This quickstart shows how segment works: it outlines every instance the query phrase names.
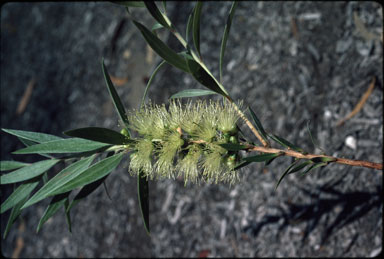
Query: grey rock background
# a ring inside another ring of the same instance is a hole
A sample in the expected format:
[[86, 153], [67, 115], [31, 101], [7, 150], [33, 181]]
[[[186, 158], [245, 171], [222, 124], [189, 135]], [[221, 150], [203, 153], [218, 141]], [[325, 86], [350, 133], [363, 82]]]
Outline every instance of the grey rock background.
[[[290, 176], [274, 191], [276, 181], [291, 161], [287, 158], [280, 158], [267, 167], [256, 164], [243, 169], [240, 183], [234, 186], [201, 184], [184, 186], [182, 180], [150, 182], [150, 219], [152, 238], [145, 235], [136, 198], [136, 180], [127, 173], [127, 163], [123, 163], [105, 181], [112, 201], [101, 187], [72, 210], [73, 234], [68, 233], [63, 213], [59, 213], [47, 222], [39, 234], [34, 232], [49, 200], [26, 209], [2, 244], [2, 255], [10, 257], [17, 247], [17, 240], [24, 240], [19, 257], [250, 257], [375, 256], [382, 252], [382, 172], [363, 168], [334, 165], [313, 172], [306, 177]], [[242, 99], [255, 110], [267, 130], [284, 137], [311, 152], [321, 152], [314, 149], [306, 131], [306, 124], [309, 119], [313, 136], [330, 155], [382, 163], [383, 123], [383, 86], [382, 7], [376, 2], [239, 2], [228, 41], [223, 82], [234, 99]], [[106, 90], [100, 64], [103, 56], [111, 76], [118, 77], [128, 81], [117, 89], [127, 109], [137, 107], [148, 77], [160, 58], [150, 59], [151, 54], [138, 30], [128, 21], [125, 9], [112, 3], [8, 3], [1, 7], [1, 127], [42, 132], [59, 135], [67, 129], [89, 126], [100, 126], [118, 130], [118, 119]], [[207, 65], [217, 75], [220, 39], [231, 2], [206, 2], [203, 7], [201, 52]], [[191, 77], [167, 66], [159, 72], [149, 93], [150, 98], [157, 103], [167, 102], [168, 96], [183, 89], [199, 87]], [[166, 6], [171, 19], [182, 33], [189, 13], [193, 7], [192, 3], [170, 2]], [[366, 90], [373, 76], [377, 77], [376, 87], [361, 111], [341, 127], [336, 127], [336, 122], [351, 111]], [[9, 153], [22, 146], [11, 136], [1, 132], [1, 160], [14, 159], [34, 162], [38, 157], [18, 157]], [[26, 109], [20, 116], [14, 113], [30, 79], [37, 81]], [[379, 36], [374, 40], [367, 39], [355, 28], [354, 12], [360, 17], [368, 31]], [[143, 9], [135, 9], [133, 14], [150, 27], [154, 22]], [[178, 43], [172, 36], [160, 35], [171, 47], [181, 49]], [[1, 201], [11, 193], [11, 186], [1, 186]], [[9, 212], [1, 215], [1, 232], [5, 227]], [[356, 140], [356, 147], [347, 145], [346, 138]], [[292, 17], [296, 21], [297, 35], [292, 32]]]

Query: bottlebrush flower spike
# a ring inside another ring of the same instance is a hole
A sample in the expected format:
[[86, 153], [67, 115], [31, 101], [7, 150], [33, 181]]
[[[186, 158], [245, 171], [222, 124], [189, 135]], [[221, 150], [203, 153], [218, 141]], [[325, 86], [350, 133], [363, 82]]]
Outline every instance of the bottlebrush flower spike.
[[141, 171], [150, 179], [175, 178], [175, 176], [183, 176], [186, 185], [188, 181], [196, 183], [200, 180], [217, 183], [222, 182], [235, 183], [238, 179], [238, 172], [233, 170], [236, 160], [228, 164], [228, 157], [234, 157], [239, 158], [239, 153], [223, 149], [219, 144], [228, 143], [229, 139], [238, 139], [237, 128], [237, 123], [239, 116], [231, 104], [224, 102], [205, 101], [189, 102], [183, 106], [179, 100], [170, 102], [168, 109], [163, 105], [148, 104], [139, 110], [133, 110], [127, 115], [130, 123], [130, 128], [139, 134], [134, 149], [129, 167], [131, 174], [137, 175]]

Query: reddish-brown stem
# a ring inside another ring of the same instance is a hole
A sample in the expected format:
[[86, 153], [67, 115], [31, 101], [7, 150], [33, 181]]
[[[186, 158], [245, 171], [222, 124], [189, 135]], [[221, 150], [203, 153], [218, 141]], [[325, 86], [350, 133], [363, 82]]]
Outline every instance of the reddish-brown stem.
[[[346, 165], [363, 167], [381, 170], [383, 169], [383, 164], [360, 160], [354, 160], [329, 156], [325, 155], [309, 154], [305, 154], [292, 150], [285, 150], [267, 147], [255, 146], [251, 145], [247, 145], [244, 143], [240, 144], [246, 146], [246, 151], [255, 151], [265, 153], [279, 153], [283, 156], [289, 156], [302, 159], [311, 159], [319, 157], [324, 157], [328, 158], [333, 163], [346, 164]], [[206, 141], [202, 140], [189, 141], [191, 142], [199, 144], [207, 143]]]
[[340, 158], [324, 155], [309, 154], [305, 154], [291, 150], [284, 150], [273, 148], [269, 148], [249, 145], [247, 149], [249, 151], [256, 151], [266, 153], [277, 153], [281, 152], [286, 156], [297, 157], [295, 158], [311, 159], [317, 157], [326, 157], [332, 159], [337, 159], [333, 162], [335, 163], [344, 164], [352, 166], [357, 166], [371, 168], [381, 170], [383, 169], [383, 164], [366, 161], [358, 160], [354, 160], [342, 158]]
[[265, 147], [269, 147], [270, 145], [267, 141], [263, 139], [263, 138], [255, 128], [252, 124], [246, 117], [243, 112], [239, 109], [233, 100], [228, 96], [227, 95], [227, 100], [231, 103], [239, 115], [242, 120], [243, 120], [253, 133], [258, 139], [262, 144]]

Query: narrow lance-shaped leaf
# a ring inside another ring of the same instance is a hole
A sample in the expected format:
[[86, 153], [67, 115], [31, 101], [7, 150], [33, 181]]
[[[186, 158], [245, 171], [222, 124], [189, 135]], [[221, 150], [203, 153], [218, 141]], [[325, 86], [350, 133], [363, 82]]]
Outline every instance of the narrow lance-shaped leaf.
[[244, 161], [253, 162], [262, 162], [267, 161], [275, 157], [280, 156], [281, 156], [281, 153], [279, 152], [277, 153], [269, 153], [258, 155], [247, 157], [243, 158]]
[[[265, 164], [266, 166], [270, 164], [278, 157], [280, 156], [278, 156], [271, 158], [271, 159], [266, 161]], [[281, 152], [280, 155], [281, 156], [285, 153]]]
[[155, 23], [152, 27], [151, 29], [152, 33], [156, 34], [155, 33], [155, 31], [159, 29], [164, 28], [164, 26], [159, 23]]
[[137, 177], [137, 181], [138, 195], [139, 205], [144, 225], [148, 235], [150, 235], [149, 216], [149, 193], [148, 182], [146, 178], [142, 176], [141, 172]]
[[143, 25], [139, 22], [133, 21], [134, 25], [135, 24], [142, 34], [146, 41], [157, 54], [161, 57], [168, 63], [186, 72], [189, 72], [187, 65], [183, 57], [179, 55], [164, 43], [155, 35]]
[[33, 141], [19, 137], [18, 138], [26, 147], [34, 145], [38, 143], [38, 142]]
[[284, 139], [283, 138], [273, 134], [270, 134], [269, 137], [273, 139], [276, 142], [283, 146], [301, 153], [306, 154], [306, 153], [303, 149], [298, 147], [290, 142]]
[[171, 96], [170, 99], [179, 98], [193, 97], [202, 96], [208, 95], [217, 94], [216, 92], [210, 90], [198, 89], [186, 89], [188, 90], [183, 90]]
[[44, 184], [46, 184], [48, 181], [48, 176], [46, 171], [44, 174], [43, 172], [42, 179]]
[[94, 159], [95, 155], [88, 158], [80, 160], [72, 164], [65, 168], [56, 175], [51, 179], [42, 187], [23, 205], [22, 209], [34, 204], [50, 196], [52, 196], [55, 191], [70, 181], [75, 178], [80, 174], [86, 169], [87, 169]]
[[193, 10], [192, 13], [189, 15], [186, 28], [186, 41], [188, 44], [189, 38], [191, 36], [189, 36], [192, 29], [193, 16], [194, 12]]
[[[83, 199], [89, 195], [95, 190], [103, 183], [105, 183], [105, 179], [107, 178], [109, 174], [106, 175], [98, 180], [88, 184], [82, 187], [73, 200], [66, 206], [65, 211], [67, 217], [70, 217], [70, 211], [72, 208], [74, 206]], [[107, 157], [111, 157], [113, 154], [113, 152], [109, 152], [107, 155]]]
[[56, 213], [65, 203], [68, 199], [70, 192], [69, 192], [54, 196], [51, 201], [40, 220], [38, 224], [37, 231], [35, 232], [39, 232], [44, 223]]
[[96, 181], [86, 185], [82, 187], [78, 194], [77, 194], [66, 209], [66, 213], [70, 213], [68, 212], [79, 202], [83, 199], [85, 198], [93, 192], [104, 182], [108, 175], [107, 175], [102, 178]]
[[88, 184], [98, 180], [108, 174], [117, 167], [121, 160], [124, 154], [123, 152], [114, 155], [110, 157], [104, 159], [93, 165], [84, 171], [79, 175], [52, 193], [54, 194], [58, 194], [69, 191], [74, 189]]
[[13, 192], [1, 205], [1, 208], [0, 213], [4, 213], [4, 212], [18, 204], [21, 201], [28, 197], [31, 192], [36, 188], [39, 183], [40, 179], [31, 179], [31, 180], [27, 182], [22, 184], [15, 190]]
[[107, 145], [100, 148], [89, 151], [76, 153], [66, 153], [60, 156], [60, 159], [64, 160], [67, 159], [80, 159], [86, 157], [88, 157], [94, 154], [102, 153], [108, 150], [112, 145]]
[[199, 55], [200, 56], [201, 56], [200, 51], [200, 21], [202, 6], [202, 2], [200, 1], [198, 1], [195, 6], [194, 9], [192, 26], [193, 34], [193, 40], [195, 48]]
[[223, 35], [221, 45], [220, 53], [219, 66], [220, 82], [222, 82], [222, 71], [224, 55], [226, 47], [226, 45], [230, 29], [235, 11], [238, 3], [236, 2], [238, 1], [233, 1], [229, 14], [227, 20]]
[[[27, 147], [30, 146], [37, 144], [37, 142], [26, 139], [19, 137], [18, 138], [20, 141], [21, 142]], [[50, 159], [54, 159], [56, 157], [51, 156], [53, 155], [45, 154], [41, 154], [39, 153], [37, 154]], [[46, 140], [45, 142], [47, 142]]]
[[170, 27], [165, 19], [163, 15], [156, 5], [153, 1], [144, 1], [144, 3], [146, 7], [152, 16], [156, 20], [165, 27], [167, 28], [171, 28]]
[[277, 188], [280, 184], [285, 176], [290, 173], [291, 168], [292, 168], [301, 160], [297, 160], [293, 162], [285, 171], [279, 179], [275, 187], [275, 191]]
[[7, 171], [17, 169], [26, 166], [31, 164], [15, 161], [0, 161], [0, 171]]
[[239, 170], [239, 169], [248, 165], [252, 163], [252, 162], [242, 160], [241, 162], [234, 167], [234, 170]]
[[194, 60], [194, 59], [190, 52], [190, 51], [189, 47], [187, 51], [184, 51], [178, 53], [178, 54], [185, 58], [190, 60]]
[[28, 198], [28, 196], [25, 197], [25, 198], [18, 203], [12, 208], [11, 213], [9, 218], [4, 232], [3, 237], [5, 239], [7, 235], [8, 234], [11, 227], [21, 213], [21, 211], [20, 209], [25, 202]]
[[104, 60], [102, 60], [102, 69], [108, 90], [109, 93], [112, 99], [114, 105], [121, 120], [125, 125], [125, 128], [128, 128], [129, 124], [124, 107], [113, 84], [111, 80], [106, 67], [104, 63]]
[[310, 160], [309, 160], [307, 161], [306, 161], [296, 166], [287, 173], [290, 174], [291, 174], [301, 170], [307, 166], [313, 164], [314, 162]]
[[19, 182], [31, 179], [42, 174], [53, 166], [61, 160], [54, 159], [50, 159], [52, 160], [45, 160], [37, 162], [34, 163], [29, 166], [24, 167], [6, 174], [0, 176], [1, 184], [7, 184]]
[[65, 139], [46, 142], [27, 147], [13, 152], [13, 154], [20, 154], [51, 153], [77, 153], [91, 151], [99, 149], [110, 145], [108, 144], [102, 143], [79, 138], [68, 138], [70, 139]]
[[256, 115], [253, 110], [249, 107], [249, 111], [255, 123], [255, 125], [256, 129], [264, 140], [265, 141], [268, 143], [269, 143], [267, 136], [268, 135], [264, 129], [261, 123]]
[[189, 70], [193, 77], [200, 83], [209, 89], [225, 97], [229, 97], [228, 96], [221, 88], [217, 83], [212, 76], [207, 73], [204, 68], [201, 67], [196, 61], [185, 58]]
[[96, 127], [85, 127], [87, 128], [82, 128], [71, 130], [64, 132], [64, 134], [72, 137], [76, 137], [104, 143], [118, 145], [124, 145], [129, 143], [133, 141], [131, 140], [130, 140], [125, 136], [121, 134], [120, 133], [109, 129]]
[[328, 163], [335, 162], [337, 159], [333, 157], [315, 157], [310, 160], [316, 163], [323, 162]]
[[147, 84], [142, 98], [141, 105], [142, 106], [144, 105], [146, 96], [154, 78], [159, 70], [166, 62], [163, 60], [155, 69], [152, 74]]
[[48, 134], [44, 133], [33, 132], [27, 131], [18, 130], [6, 129], [1, 129], [4, 131], [10, 134], [21, 138], [26, 139], [40, 143], [46, 142], [50, 141], [63, 139], [63, 138]]
[[301, 177], [302, 176], [306, 175], [310, 171], [317, 168], [326, 166], [327, 165], [329, 164], [325, 162], [319, 162], [321, 163], [317, 163], [312, 165], [311, 166], [301, 173]]
[[69, 206], [69, 199], [68, 196], [64, 203], [64, 209], [66, 220], [68, 227], [69, 232], [72, 233], [72, 229], [71, 226], [72, 226], [70, 214], [68, 210]]

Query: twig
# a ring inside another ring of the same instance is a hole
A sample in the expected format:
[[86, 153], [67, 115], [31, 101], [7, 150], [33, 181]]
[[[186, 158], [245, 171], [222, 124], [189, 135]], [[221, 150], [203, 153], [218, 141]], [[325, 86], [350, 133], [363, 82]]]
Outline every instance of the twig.
[[259, 140], [263, 145], [264, 147], [268, 147], [270, 146], [269, 143], [264, 140], [259, 133], [252, 124], [246, 117], [243, 113], [234, 102], [230, 99], [228, 99], [231, 103], [235, 109], [238, 113], [241, 118], [242, 119], [243, 119], [246, 124], [251, 130], [253, 133]]
[[298, 29], [296, 21], [297, 20], [293, 17], [291, 17], [291, 28], [293, 35], [296, 40], [299, 40], [299, 36]]
[[[254, 151], [265, 153], [280, 153], [280, 156], [288, 156], [303, 159], [311, 159], [321, 157], [328, 158], [331, 162], [329, 163], [335, 163], [344, 164], [348, 165], [353, 166], [365, 167], [379, 170], [383, 170], [383, 164], [360, 160], [354, 160], [324, 155], [310, 154], [304, 154], [296, 151], [290, 150], [285, 150], [268, 147], [264, 147], [256, 146], [245, 143], [240, 143], [240, 145], [243, 145], [247, 148], [243, 149], [249, 152]], [[195, 140], [190, 142], [194, 143], [203, 144], [207, 144], [207, 142], [203, 140]]]
[[35, 79], [32, 78], [29, 82], [19, 103], [16, 111], [16, 115], [20, 115], [24, 112], [26, 107], [29, 102], [35, 83]]
[[345, 121], [349, 119], [355, 115], [361, 110], [368, 98], [372, 92], [374, 88], [376, 81], [376, 77], [373, 77], [373, 78], [367, 90], [361, 98], [360, 100], [353, 110], [344, 118], [339, 121], [336, 126], [341, 126]]
[[311, 159], [317, 157], [324, 157], [332, 159], [337, 159], [333, 162], [335, 163], [344, 164], [352, 166], [357, 166], [371, 168], [381, 170], [383, 169], [383, 164], [360, 160], [354, 160], [342, 158], [339, 158], [325, 155], [307, 154], [302, 154], [302, 153], [291, 150], [284, 150], [273, 148], [260, 147], [251, 145], [247, 145], [247, 150], [250, 151], [256, 151], [266, 153], [277, 153], [282, 152], [284, 156], [289, 156], [299, 158], [307, 159]]

